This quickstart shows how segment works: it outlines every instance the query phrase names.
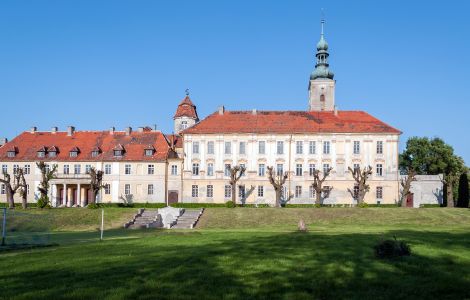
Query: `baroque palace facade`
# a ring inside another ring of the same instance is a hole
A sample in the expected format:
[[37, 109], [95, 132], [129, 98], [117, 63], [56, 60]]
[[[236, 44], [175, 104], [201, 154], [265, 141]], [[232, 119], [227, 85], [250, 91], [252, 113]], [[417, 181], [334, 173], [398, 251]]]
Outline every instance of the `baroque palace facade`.
[[[56, 178], [52, 179], [49, 198], [54, 206], [85, 206], [91, 197], [88, 170], [93, 167], [104, 172], [103, 182], [104, 187], [98, 196], [98, 202], [182, 202], [221, 203], [231, 199], [228, 169], [236, 165], [246, 167], [246, 172], [237, 185], [237, 202], [274, 204], [275, 194], [267, 176], [267, 168], [272, 167], [279, 173], [288, 172], [288, 177], [284, 187], [283, 198], [291, 203], [314, 203], [315, 193], [312, 187], [314, 170], [333, 168], [324, 185], [333, 188], [323, 203], [328, 204], [354, 204], [355, 200], [349, 190], [353, 190], [355, 182], [348, 168], [372, 166], [374, 174], [369, 178], [370, 190], [364, 200], [369, 203], [396, 203], [399, 198], [398, 148], [400, 131], [362, 111], [342, 111], [337, 109], [335, 103], [335, 80], [328, 63], [328, 44], [323, 35], [323, 21], [320, 40], [317, 45], [316, 64], [309, 81], [309, 103], [307, 111], [229, 111], [222, 108], [200, 121], [196, 109], [188, 94], [179, 105], [173, 119], [176, 135], [169, 135], [147, 127], [140, 127], [137, 131], [127, 128], [123, 131], [117, 131], [113, 128], [106, 131], [77, 131], [70, 126], [65, 133], [54, 128], [47, 132], [40, 132], [34, 127], [9, 141], [0, 141], [0, 163], [3, 171], [10, 174], [23, 167], [28, 185], [28, 201], [35, 202], [38, 196], [37, 189], [41, 176], [35, 162], [44, 161], [50, 166], [54, 164], [58, 165]], [[5, 188], [2, 184], [0, 192], [1, 202], [6, 201]]]

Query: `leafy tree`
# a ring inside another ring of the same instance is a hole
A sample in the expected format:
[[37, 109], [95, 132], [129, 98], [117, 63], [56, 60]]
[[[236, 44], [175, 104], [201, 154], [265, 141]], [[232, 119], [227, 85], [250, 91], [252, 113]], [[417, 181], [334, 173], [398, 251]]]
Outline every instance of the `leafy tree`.
[[283, 174], [277, 174], [277, 178], [274, 171], [274, 169], [271, 165], [270, 167], [267, 167], [268, 173], [267, 173], [269, 180], [275, 191], [276, 197], [276, 201], [275, 206], [280, 208], [281, 204], [281, 198], [283, 185], [284, 185], [288, 177], [288, 173], [286, 172]]
[[468, 177], [466, 172], [462, 173], [459, 179], [458, 194], [458, 196], [457, 207], [466, 208], [470, 207], [469, 206], [469, 184]]
[[356, 183], [357, 189], [357, 193], [356, 193], [350, 189], [347, 190], [351, 193], [351, 194], [357, 201], [358, 205], [362, 204], [364, 201], [365, 196], [368, 191], [369, 193], [370, 187], [367, 183], [368, 179], [372, 174], [372, 168], [373, 167], [369, 166], [361, 170], [361, 168], [357, 167], [353, 169], [349, 166], [348, 169], [351, 173]]
[[323, 187], [323, 184], [326, 179], [330, 174], [333, 168], [331, 167], [324, 171], [322, 177], [321, 174], [320, 170], [315, 170], [313, 173], [314, 181], [312, 184], [312, 186], [315, 191], [315, 197], [316, 195], [315, 204], [317, 205], [321, 205], [323, 200], [329, 197], [329, 195], [333, 187]]
[[41, 181], [39, 187], [38, 185], [38, 190], [40, 193], [40, 198], [43, 200], [39, 202], [41, 202], [43, 206], [47, 205], [49, 201], [48, 196], [50, 186], [49, 181], [57, 177], [56, 176], [57, 169], [58, 165], [54, 164], [51, 169], [45, 162], [42, 161], [37, 163], [36, 164], [41, 173]]
[[237, 183], [246, 171], [246, 168], [242, 166], [234, 166], [229, 169], [230, 173], [230, 179], [229, 184], [231, 185], [232, 193], [232, 201], [234, 204], [235, 207], [236, 205], [236, 189]]
[[447, 191], [447, 207], [454, 207], [453, 194], [453, 189], [459, 174], [464, 170], [464, 163], [462, 158], [454, 154], [452, 147], [439, 138], [415, 137], [411, 137], [407, 142], [405, 151], [400, 156], [400, 170], [402, 174], [408, 174], [410, 177], [410, 172], [414, 170], [416, 174], [429, 175], [434, 175], [443, 174], [442, 182], [445, 184], [445, 188]]

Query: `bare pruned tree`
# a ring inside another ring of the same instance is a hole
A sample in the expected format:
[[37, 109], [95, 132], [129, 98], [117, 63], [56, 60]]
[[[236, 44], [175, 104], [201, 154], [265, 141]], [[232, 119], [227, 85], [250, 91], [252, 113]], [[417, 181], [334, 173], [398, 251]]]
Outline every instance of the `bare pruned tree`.
[[20, 194], [22, 199], [22, 207], [23, 209], [27, 209], [27, 192], [28, 194], [27, 184], [24, 175], [24, 171], [25, 170], [21, 169], [21, 174], [20, 181], [21, 187], [19, 191]]
[[5, 186], [5, 190], [10, 210], [14, 208], [14, 196], [19, 190], [24, 189], [26, 190], [26, 184], [24, 178], [24, 173], [22, 168], [20, 168], [14, 172], [13, 177], [13, 182], [11, 182], [11, 175], [10, 175], [6, 172], [3, 173], [3, 179], [0, 178], [0, 183], [3, 183]]
[[232, 201], [235, 206], [236, 204], [236, 189], [237, 183], [244, 174], [246, 170], [246, 168], [242, 166], [233, 166], [235, 167], [230, 167], [229, 172], [230, 170], [230, 179], [229, 183], [231, 186], [231, 187], [232, 193], [231, 191]]
[[312, 186], [315, 191], [315, 204], [320, 205], [321, 205], [323, 200], [329, 197], [330, 193], [333, 188], [334, 187], [328, 186], [330, 187], [323, 187], [324, 182], [330, 174], [333, 169], [332, 167], [328, 167], [323, 173], [319, 171], [321, 170], [314, 170], [313, 174], [312, 174], [314, 178], [314, 181], [311, 186]]
[[267, 167], [268, 172], [267, 173], [269, 180], [275, 191], [276, 198], [275, 207], [281, 207], [281, 203], [282, 191], [284, 185], [288, 177], [288, 173], [286, 172], [283, 174], [280, 173], [276, 175], [272, 166], [271, 167]]
[[366, 194], [370, 189], [370, 187], [367, 183], [368, 179], [372, 173], [372, 168], [373, 167], [369, 166], [363, 169], [362, 171], [360, 167], [353, 168], [355, 169], [350, 168], [349, 166], [348, 169], [351, 173], [356, 183], [357, 191], [358, 192], [354, 192], [354, 190], [348, 189], [352, 196], [357, 200], [358, 204], [364, 203], [364, 199]]
[[400, 184], [402, 188], [401, 197], [401, 207], [406, 207], [407, 203], [407, 198], [411, 193], [410, 189], [413, 181], [416, 181], [416, 172], [413, 168], [409, 168], [407, 172], [407, 174], [405, 178], [400, 179]]
[[90, 178], [90, 184], [92, 193], [92, 197], [91, 202], [93, 205], [96, 201], [96, 197], [98, 194], [101, 188], [103, 188], [102, 181], [104, 172], [101, 170], [96, 170], [96, 168], [92, 167], [91, 167], [89, 172]]
[[44, 205], [46, 205], [50, 200], [48, 196], [50, 185], [49, 181], [55, 178], [56, 178], [56, 174], [58, 165], [54, 164], [51, 169], [45, 162], [42, 161], [37, 163], [36, 164], [41, 173], [41, 181], [39, 186], [38, 187], [38, 191], [40, 192], [40, 196], [44, 201]]

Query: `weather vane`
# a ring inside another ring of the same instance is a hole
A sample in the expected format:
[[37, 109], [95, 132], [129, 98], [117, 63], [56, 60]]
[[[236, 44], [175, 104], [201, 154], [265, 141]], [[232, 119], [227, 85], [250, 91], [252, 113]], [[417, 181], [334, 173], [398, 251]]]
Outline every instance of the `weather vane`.
[[187, 97], [188, 95], [189, 97], [189, 89], [188, 87], [185, 91]]

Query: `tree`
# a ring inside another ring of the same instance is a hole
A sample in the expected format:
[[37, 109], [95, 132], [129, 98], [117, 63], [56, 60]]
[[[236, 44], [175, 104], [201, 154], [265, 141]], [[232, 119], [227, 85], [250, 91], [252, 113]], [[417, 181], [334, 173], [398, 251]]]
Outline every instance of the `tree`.
[[236, 189], [237, 183], [244, 174], [246, 170], [246, 168], [242, 166], [234, 166], [229, 169], [230, 173], [230, 179], [229, 184], [231, 185], [232, 195], [232, 201], [235, 206], [236, 206]]
[[271, 165], [271, 167], [267, 167], [268, 173], [267, 173], [269, 180], [275, 191], [276, 198], [275, 207], [281, 207], [281, 203], [282, 191], [284, 185], [288, 177], [288, 173], [286, 172], [283, 174], [278, 173], [280, 174], [275, 175], [274, 169]]
[[416, 172], [412, 168], [408, 169], [407, 174], [405, 177], [400, 179], [400, 184], [402, 188], [400, 200], [401, 202], [401, 207], [406, 207], [407, 201], [406, 202], [407, 197], [411, 194], [410, 188], [411, 190], [411, 185], [413, 181], [416, 181]]
[[6, 172], [3, 173], [4, 178], [0, 179], [0, 183], [4, 184], [5, 186], [5, 190], [10, 209], [14, 209], [14, 196], [18, 190], [22, 189], [26, 190], [26, 186], [24, 178], [24, 173], [22, 168], [19, 168], [13, 175], [13, 182], [11, 182], [11, 176]]
[[42, 199], [41, 204], [42, 202], [42, 207], [46, 206], [48, 204], [49, 200], [48, 195], [50, 186], [49, 181], [57, 177], [56, 176], [57, 168], [58, 167], [55, 163], [50, 169], [48, 166], [45, 162], [42, 161], [37, 163], [36, 164], [41, 173], [41, 181], [38, 187], [38, 191], [40, 192], [40, 199]]
[[91, 204], [94, 204], [96, 200], [96, 196], [97, 196], [101, 188], [103, 188], [102, 181], [104, 172], [101, 170], [97, 170], [93, 167], [91, 167], [89, 172], [90, 178], [90, 183], [92, 194]]
[[[322, 204], [322, 200], [328, 198], [330, 193], [333, 188], [334, 187], [329, 187], [323, 188], [323, 184], [326, 179], [330, 174], [333, 168], [329, 167], [328, 169], [324, 170], [326, 172], [323, 172], [323, 176], [321, 176], [321, 174], [320, 170], [314, 170], [313, 174], [314, 180], [314, 181], [311, 186], [312, 186], [315, 191], [316, 201], [315, 199], [315, 204], [320, 205]], [[323, 192], [323, 196], [322, 198], [322, 194]]]
[[462, 158], [454, 154], [452, 147], [439, 138], [434, 138], [430, 139], [426, 137], [410, 137], [407, 142], [405, 151], [400, 156], [400, 170], [402, 174], [409, 174], [410, 170], [414, 170], [416, 174], [427, 175], [436, 175], [443, 174], [442, 182], [445, 186], [444, 188], [447, 192], [445, 196], [447, 200], [447, 207], [454, 207], [453, 192], [453, 188], [460, 173], [464, 170], [464, 163]]
[[27, 209], [27, 193], [28, 193], [26, 181], [24, 175], [24, 171], [25, 170], [21, 169], [21, 177], [20, 179], [21, 187], [19, 191], [22, 199], [22, 207], [23, 209]]
[[469, 184], [468, 177], [466, 172], [462, 173], [459, 179], [458, 194], [458, 196], [457, 207], [464, 208], [468, 208], [469, 206]]
[[364, 201], [365, 196], [368, 191], [369, 193], [370, 187], [367, 183], [368, 178], [372, 175], [372, 168], [373, 167], [369, 166], [361, 170], [361, 168], [357, 167], [353, 169], [349, 166], [348, 169], [351, 173], [356, 183], [357, 191], [357, 192], [353, 190], [349, 189], [347, 190], [350, 192], [354, 199], [356, 199], [358, 204], [362, 204]]

